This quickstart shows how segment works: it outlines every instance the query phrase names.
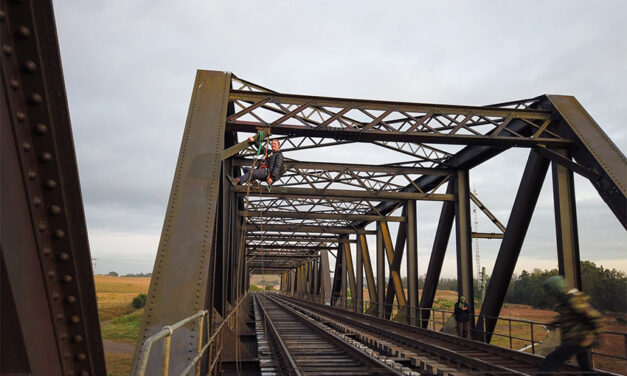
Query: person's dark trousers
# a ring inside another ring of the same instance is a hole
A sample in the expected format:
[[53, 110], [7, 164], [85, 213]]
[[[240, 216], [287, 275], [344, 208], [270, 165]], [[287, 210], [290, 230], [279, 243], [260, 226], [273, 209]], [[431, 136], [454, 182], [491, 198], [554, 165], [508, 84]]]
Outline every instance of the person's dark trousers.
[[457, 321], [457, 332], [459, 337], [467, 338], [469, 333], [470, 323], [470, 321], [463, 322]]
[[[268, 174], [268, 170], [265, 168], [261, 169], [256, 169], [252, 171], [252, 179], [250, 180], [257, 179], [255, 180], [265, 181], [267, 178]], [[244, 173], [243, 175], [239, 177], [239, 181], [241, 185], [248, 182], [251, 168], [247, 167], [243, 167]]]
[[[585, 348], [581, 346], [572, 344], [563, 344], [546, 356], [540, 367], [540, 373], [537, 375], [550, 375], [551, 372], [557, 372], [562, 364], [574, 355], [576, 355], [577, 362], [582, 371], [586, 371], [583, 375], [596, 375], [593, 372], [592, 361], [590, 352], [590, 348]], [[550, 373], [541, 373], [543, 372], [548, 372]]]

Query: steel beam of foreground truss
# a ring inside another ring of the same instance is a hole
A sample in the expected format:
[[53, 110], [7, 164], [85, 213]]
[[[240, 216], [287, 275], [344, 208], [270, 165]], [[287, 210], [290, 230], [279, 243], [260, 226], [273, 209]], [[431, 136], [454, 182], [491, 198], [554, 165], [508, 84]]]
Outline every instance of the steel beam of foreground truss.
[[92, 265], [71, 125], [64, 82], [52, 2], [43, 0], [34, 2], [0, 1], [0, 39], [3, 52], [0, 59], [0, 375], [106, 375], [105, 360], [98, 316]]
[[489, 343], [497, 321], [494, 317], [498, 317], [526, 234], [536, 204], [548, 169], [549, 161], [531, 150], [507, 225], [506, 231], [500, 247], [491, 277], [488, 284], [477, 327], [477, 331], [473, 334], [473, 339], [484, 340], [483, 334], [485, 331], [485, 340]]
[[[421, 324], [423, 328], [427, 328], [432, 307], [436, 292], [437, 285], [439, 280], [450, 235], [455, 215], [455, 204], [451, 202], [443, 202], [441, 211], [428, 267], [424, 283], [423, 291], [420, 302], [420, 306], [422, 314], [422, 320]], [[453, 193], [455, 184], [452, 180], [447, 187], [447, 193]]]
[[416, 208], [416, 202], [412, 200], [408, 200], [406, 206], [406, 221], [405, 225], [406, 229], [407, 272], [407, 288], [408, 298], [409, 320], [410, 325], [416, 325], [416, 320], [418, 313], [418, 271], [417, 248]]
[[[212, 310], [213, 292], [209, 278], [214, 278], [215, 261], [214, 257], [216, 216], [220, 190], [219, 186], [222, 160], [221, 155], [224, 145], [225, 131], [224, 122], [226, 118], [230, 77], [230, 73], [198, 70], [195, 83], [171, 192], [148, 295], [147, 303], [135, 355], [134, 363], [136, 368], [143, 341], [167, 325], [177, 322], [203, 309]], [[188, 344], [196, 342], [198, 333], [190, 331], [172, 338], [170, 364], [170, 372], [177, 374], [182, 371], [189, 357]], [[150, 356], [148, 363], [147, 374], [160, 373], [161, 360], [159, 356]], [[157, 348], [154, 353], [160, 353]]]
[[[465, 296], [469, 307], [470, 318], [474, 317], [474, 299], [473, 278], [472, 257], [471, 238], [470, 205], [469, 174], [468, 170], [459, 170], [454, 184], [456, 197], [455, 208], [457, 268], [458, 292], [459, 296]], [[470, 325], [470, 330], [474, 329], [475, 322], [471, 318]]]
[[[383, 239], [383, 243], [386, 253], [389, 266], [390, 274], [384, 302], [385, 312], [385, 318], [391, 318], [392, 307], [396, 295], [396, 300], [399, 307], [399, 312], [397, 315], [397, 319], [404, 322], [407, 318], [406, 306], [407, 302], [401, 280], [400, 273], [400, 268], [403, 256], [404, 244], [406, 240], [406, 226], [399, 226], [396, 242], [396, 248], [392, 244], [391, 235], [388, 227], [386, 223], [382, 222], [380, 227], [381, 235]], [[403, 213], [405, 216], [405, 209]]]
[[[582, 288], [580, 265], [579, 248], [573, 172], [565, 167], [554, 162], [552, 163], [553, 191], [555, 216], [558, 264], [560, 274], [564, 276], [569, 287], [581, 290]], [[564, 150], [557, 152], [563, 157], [568, 158], [568, 152]]]

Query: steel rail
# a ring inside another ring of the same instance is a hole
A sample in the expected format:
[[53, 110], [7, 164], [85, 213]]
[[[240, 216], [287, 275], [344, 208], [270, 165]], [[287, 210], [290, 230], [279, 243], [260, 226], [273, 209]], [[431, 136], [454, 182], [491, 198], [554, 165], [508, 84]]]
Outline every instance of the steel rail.
[[[402, 338], [402, 342], [410, 344], [418, 341], [410, 335], [412, 334], [451, 342], [451, 346], [460, 346], [469, 347], [475, 351], [483, 351], [490, 354], [526, 364], [535, 371], [543, 360], [540, 356], [495, 346], [481, 342], [468, 340], [453, 336], [376, 317], [327, 306], [323, 306], [299, 299], [282, 295], [274, 295], [274, 297], [285, 300], [297, 306], [305, 306], [324, 315], [330, 315], [343, 322], [360, 327], [361, 330], [373, 332], [385, 333], [389, 335], [388, 340]], [[569, 374], [578, 373], [579, 368], [566, 364], [561, 369]], [[617, 374], [605, 371], [595, 370], [597, 374], [604, 376], [616, 376]], [[453, 351], [450, 358], [453, 362], [459, 356], [463, 356], [457, 351]], [[386, 327], [400, 330], [403, 334], [396, 331], [385, 330]], [[515, 374], [522, 374], [518, 371], [514, 370]]]
[[258, 297], [257, 294], [253, 294], [253, 298], [256, 302], [262, 314], [261, 316], [264, 323], [264, 327], [269, 330], [270, 337], [278, 350], [283, 362], [284, 370], [286, 370], [288, 374], [298, 376], [302, 375], [302, 373], [284, 341], [282, 339], [267, 311], [264, 305]]
[[[333, 308], [326, 309], [322, 309], [308, 302], [292, 298], [282, 297], [278, 299], [284, 299], [295, 306], [306, 311], [315, 312], [324, 316], [331, 320], [337, 320], [343, 324], [351, 325], [365, 331], [377, 334], [392, 340], [403, 343], [430, 353], [442, 359], [470, 368], [493, 375], [509, 374], [514, 375], [525, 375], [527, 374], [509, 368], [492, 364], [483, 360], [461, 354], [461, 353], [433, 344], [420, 341], [407, 335], [403, 335], [398, 332], [391, 332], [385, 328], [400, 328], [409, 333], [415, 334], [426, 335], [430, 337], [434, 337], [442, 334], [386, 320], [342, 310], [341, 313], [332, 312]], [[489, 346], [478, 342], [473, 342], [472, 347], [479, 348]], [[455, 337], [456, 340], [461, 340], [456, 344], [463, 343], [460, 338]], [[491, 353], [494, 354], [493, 347], [490, 346]], [[351, 318], [359, 316], [359, 320]]]
[[[357, 359], [362, 365], [367, 365], [370, 372], [376, 372], [377, 375], [384, 375], [388, 374], [395, 375], [403, 375], [403, 373], [392, 368], [380, 360], [369, 355], [363, 351], [350, 345], [340, 338], [327, 330], [322, 328], [308, 320], [302, 315], [283, 303], [270, 298], [270, 300], [300, 322], [311, 328], [315, 332], [333, 344], [338, 346], [348, 354]], [[264, 298], [268, 298], [266, 294], [263, 294]]]

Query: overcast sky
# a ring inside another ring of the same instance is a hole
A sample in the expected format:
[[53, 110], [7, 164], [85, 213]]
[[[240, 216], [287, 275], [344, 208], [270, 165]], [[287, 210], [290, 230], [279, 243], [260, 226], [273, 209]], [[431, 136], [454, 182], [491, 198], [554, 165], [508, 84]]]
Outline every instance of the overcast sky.
[[[551, 94], [574, 95], [624, 153], [626, 145], [627, 43], [627, 1], [533, 1], [519, 2], [485, 1], [392, 2], [368, 1], [188, 1], [61, 1], [54, 4], [92, 255], [96, 260], [96, 272], [138, 273], [152, 270], [196, 71], [202, 69], [230, 71], [243, 78], [281, 92], [300, 94], [419, 102], [482, 105]], [[627, 272], [627, 234], [587, 180], [576, 178], [581, 258]], [[529, 150], [511, 150], [471, 171], [471, 182], [486, 205], [506, 223]], [[557, 267], [551, 180], [548, 174], [516, 270]], [[418, 202], [419, 273], [425, 274], [440, 204]], [[491, 271], [498, 249], [499, 240], [480, 240], [481, 264]], [[454, 277], [454, 249], [449, 245], [443, 276]], [[479, 217], [479, 232], [494, 232], [491, 223]], [[329, 149], [324, 152], [328, 160], [343, 159]]]

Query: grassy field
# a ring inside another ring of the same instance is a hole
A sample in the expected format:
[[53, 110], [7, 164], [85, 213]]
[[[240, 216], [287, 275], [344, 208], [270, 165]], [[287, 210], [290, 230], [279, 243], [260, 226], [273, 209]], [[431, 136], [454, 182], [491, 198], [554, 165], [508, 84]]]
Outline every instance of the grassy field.
[[[135, 344], [138, 335], [143, 314], [143, 309], [135, 309], [132, 305], [132, 299], [139, 294], [148, 292], [150, 277], [118, 277], [95, 275], [95, 282], [98, 308], [103, 340], [115, 341], [117, 343]], [[108, 376], [121, 376], [130, 374], [133, 354], [126, 350], [122, 352], [116, 351], [107, 351], [107, 343], [105, 343], [105, 357]], [[123, 348], [128, 349], [129, 345]]]
[[[117, 351], [107, 351], [107, 343], [105, 343], [105, 355], [107, 366], [107, 374], [111, 376], [129, 375], [132, 361], [132, 350], [128, 350], [136, 341], [139, 331], [143, 314], [143, 309], [134, 309], [131, 303], [134, 297], [141, 293], [147, 293], [150, 281], [149, 277], [123, 277], [95, 276], [97, 298], [103, 339], [123, 345], [109, 348], [118, 348]], [[551, 322], [555, 316], [554, 311], [536, 309], [523, 305], [505, 304], [501, 312], [501, 317], [539, 322]], [[528, 345], [531, 337], [531, 328], [529, 323], [517, 321], [511, 321], [511, 335], [522, 339], [512, 341], [512, 348], [520, 349]], [[437, 292], [434, 302], [434, 308], [446, 311], [452, 311], [457, 298], [457, 292], [444, 290]], [[621, 353], [624, 349], [624, 338], [620, 336], [607, 336], [598, 351], [605, 353]], [[620, 332], [626, 332], [625, 315], [607, 315], [608, 330]], [[624, 362], [617, 364], [611, 361], [603, 359], [596, 363], [597, 367], [610, 370], [621, 371], [620, 367], [624, 367]], [[510, 331], [510, 324], [508, 320], [499, 320], [497, 327], [497, 332], [507, 336]], [[547, 333], [542, 326], [535, 324], [533, 328], [535, 341], [543, 340]], [[505, 337], [494, 336], [491, 343], [510, 348], [510, 339]], [[253, 281], [261, 284], [265, 282], [279, 282], [277, 278], [266, 276], [262, 278], [258, 277]], [[451, 312], [440, 313], [436, 312], [436, 321], [441, 322], [443, 317], [448, 320]], [[365, 289], [363, 295], [367, 301], [368, 293]], [[441, 329], [441, 324], [436, 324], [436, 330]], [[125, 351], [118, 351], [122, 347]]]

